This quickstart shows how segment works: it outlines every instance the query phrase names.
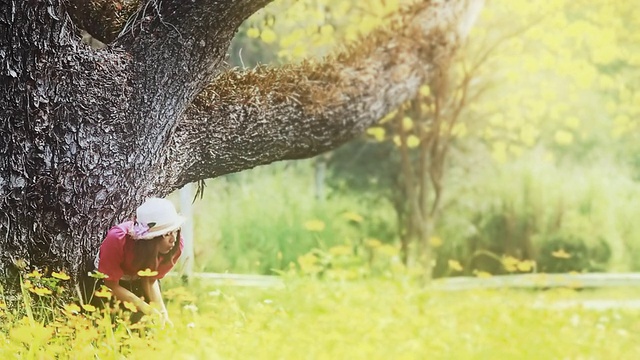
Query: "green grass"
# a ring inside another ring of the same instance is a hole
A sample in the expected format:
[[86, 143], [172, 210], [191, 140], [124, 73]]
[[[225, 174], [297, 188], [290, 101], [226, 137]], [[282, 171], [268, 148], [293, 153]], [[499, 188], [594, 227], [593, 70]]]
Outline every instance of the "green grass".
[[[51, 359], [83, 358], [124, 359], [172, 358], [177, 359], [507, 359], [640, 359], [640, 310], [618, 310], [596, 311], [578, 308], [555, 308], [551, 305], [559, 301], [600, 298], [633, 299], [640, 295], [637, 291], [627, 290], [578, 292], [566, 289], [542, 292], [506, 290], [494, 291], [439, 292], [422, 288], [402, 278], [384, 280], [324, 281], [302, 276], [286, 277], [284, 288], [254, 288], [218, 287], [194, 280], [186, 288], [175, 280], [165, 281], [164, 287], [174, 327], [161, 329], [150, 324], [147, 330], [129, 330], [122, 324], [111, 330], [99, 316], [84, 313], [69, 321], [64, 313], [58, 312], [56, 326], [10, 317], [11, 310], [5, 310], [0, 328], [0, 358]], [[94, 316], [94, 327], [87, 319]]]
[[[494, 168], [489, 166], [474, 171], [470, 177], [452, 170], [447, 182], [443, 203], [445, 208], [435, 226], [435, 235], [442, 240], [442, 245], [435, 250], [439, 258], [435, 272], [439, 277], [447, 272], [447, 261], [452, 258], [466, 265], [478, 250], [493, 251], [498, 258], [507, 250], [511, 256], [533, 257], [548, 269], [557, 268], [549, 262], [558, 261], [546, 251], [567, 243], [584, 244], [588, 250], [583, 264], [577, 264], [570, 271], [634, 271], [640, 268], [638, 260], [632, 255], [639, 246], [640, 228], [632, 215], [640, 211], [639, 204], [633, 200], [640, 194], [640, 186], [630, 178], [624, 166], [603, 160], [587, 166], [555, 164], [547, 161], [536, 152], [520, 160]], [[196, 201], [193, 207], [195, 224], [195, 271], [272, 274], [276, 271], [285, 270], [301, 256], [315, 249], [326, 251], [339, 244], [356, 247], [370, 239], [377, 239], [384, 243], [399, 247], [396, 215], [389, 203], [382, 200], [376, 203], [364, 201], [373, 194], [337, 193], [326, 187], [327, 198], [322, 201], [316, 199], [313, 166], [313, 160], [273, 164], [209, 181], [203, 199]], [[325, 225], [322, 231], [309, 231], [305, 225], [310, 221], [320, 221]], [[344, 215], [351, 213], [363, 217], [361, 222], [349, 221]], [[474, 269], [470, 266], [464, 270], [471, 275]]]
[[355, 282], [326, 282], [299, 279], [288, 282], [285, 289], [223, 289], [199, 300], [203, 304], [195, 326], [213, 337], [211, 345], [222, 358], [301, 359], [481, 359], [516, 358], [520, 359], [585, 358], [632, 359], [640, 356], [640, 343], [637, 334], [640, 329], [639, 311], [616, 311], [598, 312], [579, 309], [554, 310], [540, 305], [564, 299], [580, 299], [582, 294], [567, 290], [542, 293], [510, 291], [476, 291], [447, 293], [424, 290], [403, 282], [374, 280]]
[[[375, 237], [385, 242], [392, 242], [395, 231], [395, 216], [389, 207], [369, 208], [358, 200], [357, 196], [333, 196], [323, 201], [316, 199], [312, 161], [301, 161], [275, 164], [208, 182], [203, 199], [196, 201], [193, 207], [195, 224], [194, 228], [196, 271], [274, 274], [273, 270], [287, 270], [290, 263], [296, 263], [298, 257], [314, 249], [327, 250], [336, 245], [357, 245], [369, 237]], [[310, 231], [306, 226], [309, 221], [320, 221], [325, 227], [320, 231]], [[357, 223], [346, 218], [347, 213], [353, 213], [363, 216], [363, 221]]]

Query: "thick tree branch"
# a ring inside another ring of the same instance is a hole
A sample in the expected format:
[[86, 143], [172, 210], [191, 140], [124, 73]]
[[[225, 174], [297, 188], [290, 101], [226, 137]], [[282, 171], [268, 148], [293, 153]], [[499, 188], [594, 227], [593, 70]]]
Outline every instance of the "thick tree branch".
[[113, 41], [118, 35], [126, 22], [137, 9], [142, 1], [137, 0], [68, 0], [66, 2], [68, 12], [72, 19], [77, 26], [87, 31], [93, 37], [107, 44]]
[[[167, 145], [175, 127], [188, 105], [195, 97], [214, 77], [224, 65], [230, 43], [237, 29], [246, 18], [273, 0], [192, 0], [188, 1], [176, 0], [146, 0], [128, 22], [113, 46], [122, 48], [132, 56], [132, 70], [129, 83], [135, 96], [130, 99], [129, 104], [132, 111], [128, 116], [134, 128], [143, 130], [139, 146], [152, 149], [153, 153], [158, 153]], [[136, 161], [149, 162], [141, 158]]]
[[229, 71], [221, 76], [201, 93], [188, 110], [173, 138], [170, 152], [164, 164], [165, 177], [161, 178], [162, 184], [172, 190], [189, 182], [210, 178], [280, 160], [310, 157], [336, 147], [360, 134], [387, 113], [415, 95], [421, 85], [436, 76], [442, 64], [447, 63], [469, 30], [482, 5], [481, 0], [460, 0], [418, 4], [400, 15], [401, 20], [389, 29], [381, 29], [341, 54], [317, 64], [308, 63], [276, 69], [262, 67], [247, 72]]

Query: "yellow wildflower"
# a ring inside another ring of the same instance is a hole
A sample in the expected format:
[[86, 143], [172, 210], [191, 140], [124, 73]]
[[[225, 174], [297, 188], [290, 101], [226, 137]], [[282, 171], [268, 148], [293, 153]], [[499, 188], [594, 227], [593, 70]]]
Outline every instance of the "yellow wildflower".
[[157, 271], [153, 271], [148, 268], [147, 269], [138, 271], [137, 274], [138, 276], [143, 277], [152, 277], [158, 275], [158, 273]]
[[274, 31], [269, 28], [264, 28], [261, 33], [260, 37], [263, 42], [267, 44], [271, 44], [277, 40], [277, 35]]
[[25, 289], [29, 289], [34, 286], [33, 285], [30, 280], [26, 280], [23, 282], [23, 286]]
[[260, 35], [260, 31], [258, 28], [252, 27], [247, 30], [247, 36], [251, 38], [258, 38]]
[[72, 303], [64, 306], [64, 310], [69, 314], [78, 314], [81, 310], [81, 308], [77, 305], [73, 303]]
[[478, 270], [474, 271], [476, 277], [481, 278], [490, 278], [493, 276], [489, 273], [484, 271], [476, 271]]
[[463, 271], [463, 268], [461, 264], [456, 260], [451, 259], [449, 260], [448, 261], [448, 265], [451, 270], [458, 271], [460, 272]]
[[567, 253], [564, 249], [560, 249], [560, 250], [552, 252], [552, 256], [557, 258], [566, 259], [571, 258], [571, 254]]
[[429, 240], [430, 245], [435, 248], [439, 247], [443, 245], [443, 239], [438, 236], [432, 236]]
[[88, 304], [83, 304], [82, 307], [85, 311], [92, 312], [97, 310], [95, 306]]
[[518, 270], [518, 265], [520, 261], [514, 257], [510, 256], [509, 256], [502, 258], [502, 263], [505, 269], [509, 272], [514, 272]]
[[50, 289], [46, 288], [37, 287], [33, 287], [29, 289], [29, 291], [36, 294], [40, 296], [48, 295], [52, 294], [52, 291]]
[[70, 278], [70, 276], [63, 272], [57, 272], [53, 271], [51, 275], [52, 277], [61, 280], [69, 280]]
[[103, 285], [100, 289], [95, 291], [95, 295], [98, 297], [105, 298], [111, 298], [111, 290], [107, 287]]
[[380, 142], [384, 140], [385, 136], [386, 133], [384, 128], [380, 127], [372, 127], [368, 129], [367, 129], [366, 133], [377, 141]]
[[98, 271], [96, 271], [88, 273], [88, 277], [89, 276], [96, 279], [104, 279], [108, 278], [108, 275], [102, 273]]
[[132, 312], [137, 312], [138, 310], [137, 308], [132, 302], [124, 301], [123, 304], [124, 307]]
[[525, 261], [520, 261], [517, 265], [518, 270], [522, 272], [527, 272], [531, 271], [534, 267], [535, 266], [535, 262], [531, 260], [523, 260]]
[[32, 272], [26, 275], [27, 278], [33, 278], [40, 279], [42, 277], [42, 273], [40, 273], [38, 269], [34, 269]]
[[325, 229], [325, 224], [323, 221], [319, 220], [312, 220], [305, 222], [304, 227], [308, 230], [314, 232], [319, 232]]
[[353, 252], [352, 251], [351, 247], [344, 245], [338, 245], [330, 248], [329, 251], [332, 255], [337, 256], [344, 256], [349, 255]]
[[345, 219], [359, 223], [363, 221], [363, 217], [357, 213], [356, 213], [352, 211], [347, 211], [349, 212], [346, 212], [342, 215]]

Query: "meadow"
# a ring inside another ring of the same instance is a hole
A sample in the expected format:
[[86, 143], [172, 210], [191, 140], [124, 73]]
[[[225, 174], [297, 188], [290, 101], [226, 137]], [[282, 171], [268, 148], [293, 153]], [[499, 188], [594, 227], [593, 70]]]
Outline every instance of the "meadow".
[[[351, 281], [321, 280], [309, 276], [288, 274], [282, 287], [252, 287], [214, 286], [195, 280], [185, 285], [175, 278], [164, 282], [166, 299], [174, 325], [161, 328], [150, 319], [145, 319], [142, 324], [132, 325], [124, 321], [112, 322], [101, 312], [65, 304], [55, 308], [41, 305], [55, 303], [48, 295], [32, 295], [32, 312], [20, 316], [13, 310], [3, 308], [0, 330], [0, 356], [4, 359], [137, 359], [161, 358], [184, 359], [488, 359], [507, 358], [530, 359], [637, 359], [640, 355], [640, 309], [615, 309], [596, 311], [576, 306], [556, 306], [559, 301], [594, 299], [627, 299], [639, 296], [638, 291], [580, 291], [561, 289], [535, 292], [510, 290], [443, 292], [419, 286], [407, 277]], [[39, 322], [34, 319], [46, 312], [49, 320]]]
[[[208, 182], [203, 198], [194, 202], [195, 272], [244, 273], [278, 275], [283, 286], [249, 287], [216, 284], [195, 277], [184, 283], [181, 265], [161, 284], [174, 326], [162, 327], [156, 318], [145, 317], [141, 323], [130, 325], [125, 315], [114, 320], [105, 312], [80, 303], [63, 286], [69, 279], [65, 273], [25, 270], [22, 279], [22, 299], [0, 297], [0, 359], [144, 359], [153, 358], [198, 359], [631, 359], [640, 358], [640, 309], [622, 306], [597, 310], [581, 305], [588, 300], [634, 300], [640, 298], [640, 289], [592, 289], [484, 290], [442, 291], [421, 282], [420, 268], [401, 263], [393, 212], [383, 201], [374, 206], [354, 193], [345, 195], [326, 188], [325, 198], [318, 198], [311, 160], [260, 168]], [[637, 193], [636, 184], [601, 176], [606, 170], [563, 171], [548, 165], [535, 170], [541, 180], [530, 184], [530, 200], [522, 200], [517, 181], [530, 182], [529, 170], [507, 171], [510, 182], [493, 173], [474, 179], [485, 191], [466, 191], [463, 186], [455, 189], [471, 203], [483, 203], [482, 196], [512, 201], [512, 214], [544, 220], [560, 210], [572, 215], [577, 207], [590, 225], [609, 223], [601, 231], [623, 230], [630, 247], [637, 227], [624, 215], [635, 212], [631, 194]], [[474, 274], [454, 250], [466, 242], [443, 226], [436, 248], [440, 263], [449, 264], [444, 276]], [[523, 272], [537, 272], [530, 262], [495, 255], [505, 268], [512, 267]], [[636, 262], [631, 253], [609, 260], [608, 269], [633, 269]], [[554, 252], [556, 262], [570, 261], [575, 254], [569, 249]], [[545, 207], [543, 201], [555, 203], [562, 198], [563, 209]], [[98, 289], [99, 296], [112, 296], [104, 289]], [[485, 272], [475, 272], [476, 277], [492, 276]], [[569, 229], [582, 230], [575, 222]], [[570, 181], [573, 173], [582, 181]], [[464, 211], [453, 214], [462, 220]], [[497, 178], [501, 184], [490, 185]], [[541, 200], [536, 191], [546, 195]]]
[[[441, 291], [424, 284], [419, 264], [420, 247], [411, 248], [413, 256], [403, 262], [400, 245], [404, 229], [388, 192], [399, 178], [398, 151], [386, 157], [366, 157], [364, 148], [352, 147], [343, 165], [367, 186], [348, 186], [346, 178], [332, 177], [330, 166], [320, 175], [315, 159], [278, 163], [206, 181], [204, 191], [192, 205], [195, 249], [194, 272], [278, 275], [284, 286], [246, 287], [213, 284], [193, 277], [185, 284], [180, 279], [186, 269], [180, 264], [162, 284], [173, 326], [163, 326], [152, 316], [130, 325], [124, 312], [114, 319], [106, 312], [81, 304], [64, 284], [71, 279], [65, 273], [24, 269], [20, 297], [0, 290], [0, 359], [508, 359], [640, 359], [640, 309], [625, 306], [596, 310], [580, 305], [589, 300], [639, 300], [640, 289], [570, 289]], [[640, 224], [635, 218], [640, 212], [640, 166], [638, 140], [638, 32], [630, 32], [638, 18], [633, 2], [591, 2], [588, 7], [572, 1], [536, 2], [510, 0], [490, 3], [461, 56], [472, 64], [494, 51], [474, 76], [474, 82], [490, 91], [468, 105], [454, 130], [442, 182], [441, 211], [428, 239], [419, 239], [433, 249], [433, 275], [437, 278], [463, 275], [483, 277], [506, 273], [639, 272]], [[338, 22], [374, 25], [374, 16], [360, 22], [358, 9], [316, 23], [285, 2], [273, 2], [296, 13], [294, 21], [271, 21], [270, 11], [243, 25], [231, 58], [248, 49], [235, 65], [272, 59], [295, 60], [363, 29], [349, 27], [344, 33], [331, 30]], [[397, 134], [374, 129], [363, 140], [395, 146]], [[349, 2], [329, 0], [296, 3], [324, 16], [326, 9]], [[399, 128], [408, 132], [431, 119], [402, 119]], [[290, 29], [302, 26], [309, 26], [308, 35]], [[98, 289], [97, 296], [112, 296], [106, 289]], [[257, 36], [265, 43], [259, 46], [252, 42]], [[298, 47], [292, 36], [309, 48]], [[374, 6], [361, 6], [367, 14]], [[170, 197], [179, 204], [178, 193]]]

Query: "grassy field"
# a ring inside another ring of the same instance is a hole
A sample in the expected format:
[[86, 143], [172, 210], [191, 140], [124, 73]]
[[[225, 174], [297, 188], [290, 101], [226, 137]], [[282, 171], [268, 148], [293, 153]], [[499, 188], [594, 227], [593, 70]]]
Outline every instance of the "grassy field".
[[[186, 287], [168, 280], [164, 285], [174, 326], [162, 329], [150, 323], [142, 330], [120, 322], [111, 327], [111, 322], [97, 312], [82, 310], [75, 315], [68, 311], [56, 310], [54, 320], [43, 323], [14, 315], [5, 308], [0, 329], [0, 358], [5, 359], [138, 359], [161, 358], [188, 359], [545, 359], [640, 359], [640, 310], [621, 309], [602, 311], [553, 307], [558, 301], [600, 298], [634, 299], [640, 296], [638, 291], [601, 292], [564, 290], [537, 292], [507, 290], [493, 291], [439, 292], [418, 287], [406, 280], [322, 281], [306, 277], [287, 278], [283, 288], [212, 287], [195, 281]], [[36, 303], [43, 304], [48, 295], [43, 295]]]

